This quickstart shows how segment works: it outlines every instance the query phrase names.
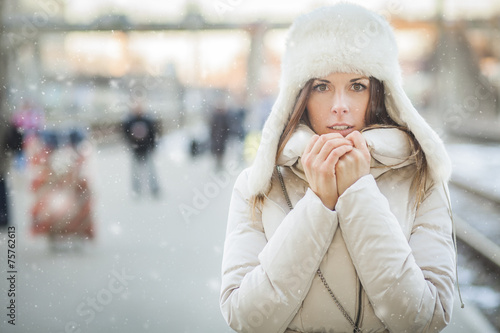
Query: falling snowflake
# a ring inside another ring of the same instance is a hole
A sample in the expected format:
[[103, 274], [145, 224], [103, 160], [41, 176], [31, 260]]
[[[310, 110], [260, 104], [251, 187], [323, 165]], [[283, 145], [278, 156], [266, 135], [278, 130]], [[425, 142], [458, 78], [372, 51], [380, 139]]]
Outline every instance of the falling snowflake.
[[120, 235], [122, 233], [123, 229], [119, 222], [115, 222], [117, 223], [112, 223], [108, 228], [111, 233], [116, 236]]

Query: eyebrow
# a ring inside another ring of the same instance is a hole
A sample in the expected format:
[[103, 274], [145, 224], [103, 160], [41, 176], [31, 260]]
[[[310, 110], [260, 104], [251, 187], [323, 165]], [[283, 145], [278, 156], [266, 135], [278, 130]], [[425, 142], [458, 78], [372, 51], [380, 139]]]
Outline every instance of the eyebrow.
[[[355, 82], [359, 80], [365, 79], [369, 79], [368, 77], [364, 76], [363, 77], [355, 78], [352, 79], [348, 82]], [[331, 83], [331, 82], [325, 79], [322, 79], [318, 78], [314, 80], [317, 81], [318, 81], [326, 83]]]
[[350, 80], [350, 82], [354, 82], [359, 80], [368, 79], [369, 81], [369, 78], [365, 76], [357, 78], [355, 78]]

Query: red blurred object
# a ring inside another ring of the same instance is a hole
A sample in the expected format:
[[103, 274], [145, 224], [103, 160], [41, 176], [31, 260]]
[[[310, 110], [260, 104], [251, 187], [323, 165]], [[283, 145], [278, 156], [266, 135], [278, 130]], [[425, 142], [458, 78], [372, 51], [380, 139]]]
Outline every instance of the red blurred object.
[[68, 144], [60, 148], [52, 147], [41, 142], [36, 142], [31, 161], [33, 167], [34, 175], [31, 186], [35, 199], [31, 210], [32, 222], [31, 231], [35, 234], [47, 234], [51, 240], [66, 236], [76, 236], [86, 239], [94, 238], [94, 231], [91, 204], [92, 194], [88, 182], [83, 172], [86, 156], [83, 150]]

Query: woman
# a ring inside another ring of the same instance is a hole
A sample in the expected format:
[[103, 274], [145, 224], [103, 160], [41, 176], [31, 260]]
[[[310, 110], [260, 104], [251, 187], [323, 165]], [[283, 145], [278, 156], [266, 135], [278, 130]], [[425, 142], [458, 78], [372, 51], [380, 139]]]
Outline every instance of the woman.
[[438, 332], [449, 323], [452, 311], [455, 269], [455, 254], [452, 238], [452, 223], [446, 184], [450, 174], [450, 164], [442, 142], [416, 111], [402, 90], [396, 45], [391, 28], [383, 18], [357, 5], [340, 4], [320, 9], [296, 19], [290, 30], [283, 62], [280, 93], [264, 128], [260, 146], [253, 167], [243, 171], [236, 181], [230, 207], [222, 267], [221, 309], [228, 324], [239, 332]]

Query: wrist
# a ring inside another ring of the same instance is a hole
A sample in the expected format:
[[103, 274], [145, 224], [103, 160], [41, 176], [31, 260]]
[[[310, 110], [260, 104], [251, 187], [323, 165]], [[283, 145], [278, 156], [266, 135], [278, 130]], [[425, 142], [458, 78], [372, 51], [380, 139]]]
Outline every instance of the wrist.
[[321, 200], [324, 206], [330, 210], [332, 210], [333, 211], [338, 200], [338, 196], [336, 196], [332, 198], [326, 198], [324, 199], [320, 197]]

